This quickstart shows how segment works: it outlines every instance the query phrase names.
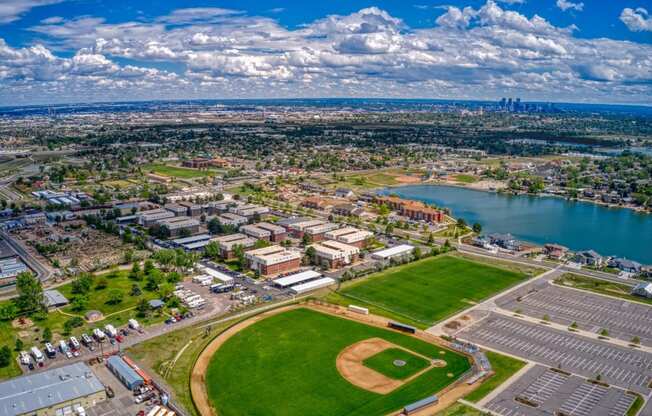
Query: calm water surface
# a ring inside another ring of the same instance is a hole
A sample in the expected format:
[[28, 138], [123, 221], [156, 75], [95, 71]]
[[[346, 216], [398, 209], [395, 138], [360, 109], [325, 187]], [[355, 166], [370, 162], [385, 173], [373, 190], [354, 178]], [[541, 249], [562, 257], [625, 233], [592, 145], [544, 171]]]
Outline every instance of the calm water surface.
[[454, 216], [464, 218], [470, 225], [478, 221], [483, 227], [483, 232], [492, 232], [511, 233], [519, 239], [540, 244], [554, 242], [568, 247], [573, 250], [593, 249], [604, 255], [613, 255], [625, 257], [647, 264], [652, 264], [652, 215], [639, 213], [628, 209], [609, 208], [586, 202], [575, 202], [553, 197], [511, 196], [456, 187], [433, 185], [413, 185], [382, 190], [381, 193], [394, 193], [404, 198], [417, 200], [449, 208]]

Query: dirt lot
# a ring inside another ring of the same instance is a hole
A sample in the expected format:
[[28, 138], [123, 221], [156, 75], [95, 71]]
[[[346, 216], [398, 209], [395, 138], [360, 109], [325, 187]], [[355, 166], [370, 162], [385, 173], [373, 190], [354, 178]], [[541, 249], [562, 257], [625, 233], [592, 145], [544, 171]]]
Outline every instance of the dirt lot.
[[133, 247], [122, 242], [120, 238], [88, 227], [80, 221], [74, 221], [53, 225], [40, 225], [15, 231], [12, 234], [33, 256], [46, 262], [62, 268], [69, 267], [75, 267], [80, 271], [93, 271], [109, 267], [122, 262], [126, 250]]

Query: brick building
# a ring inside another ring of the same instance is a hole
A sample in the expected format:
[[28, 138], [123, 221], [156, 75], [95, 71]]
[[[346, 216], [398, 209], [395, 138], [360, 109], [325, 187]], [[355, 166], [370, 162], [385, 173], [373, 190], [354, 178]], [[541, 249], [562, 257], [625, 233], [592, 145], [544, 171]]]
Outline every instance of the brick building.
[[432, 223], [441, 222], [443, 221], [445, 215], [443, 211], [430, 207], [421, 202], [409, 200], [405, 200], [397, 197], [387, 196], [378, 196], [374, 198], [374, 202], [378, 204], [385, 204], [391, 209], [398, 212], [402, 215], [414, 220], [419, 220]]
[[245, 255], [248, 267], [252, 270], [257, 272], [263, 276], [270, 276], [292, 271], [299, 269], [301, 264], [302, 254], [298, 251], [286, 249], [278, 245], [275, 245], [259, 249], [248, 251]]

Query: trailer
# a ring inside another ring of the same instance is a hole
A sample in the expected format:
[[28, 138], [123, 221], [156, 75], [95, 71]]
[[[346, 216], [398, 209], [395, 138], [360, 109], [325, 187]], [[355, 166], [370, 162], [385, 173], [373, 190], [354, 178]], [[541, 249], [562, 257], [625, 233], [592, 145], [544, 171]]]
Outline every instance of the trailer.
[[103, 331], [98, 328], [96, 328], [93, 330], [93, 334], [96, 339], [98, 342], [102, 342], [106, 337], [106, 335]]
[[113, 325], [109, 324], [108, 324], [104, 326], [105, 330], [105, 333], [111, 338], [115, 338], [117, 335], [117, 331]]
[[135, 330], [139, 330], [140, 326], [137, 320], [133, 319], [129, 319], [128, 322], [128, 326], [133, 329]]
[[45, 344], [45, 349], [46, 355], [50, 358], [54, 358], [56, 355], [56, 351], [52, 345], [52, 344], [48, 342], [48, 343]]
[[232, 284], [214, 284], [216, 285], [211, 285], [210, 290], [214, 293], [225, 293], [234, 290], [235, 286]]
[[416, 328], [412, 326], [404, 324], [397, 322], [388, 322], [388, 327], [396, 330], [413, 334], [417, 333], [416, 332]]
[[160, 405], [156, 405], [145, 415], [148, 416], [155, 416], [161, 408], [161, 406]]
[[35, 361], [40, 364], [44, 362], [44, 357], [43, 353], [36, 347], [34, 346], [30, 348], [31, 354]]
[[77, 339], [73, 336], [70, 339], [70, 343], [73, 350], [79, 350], [81, 346]]

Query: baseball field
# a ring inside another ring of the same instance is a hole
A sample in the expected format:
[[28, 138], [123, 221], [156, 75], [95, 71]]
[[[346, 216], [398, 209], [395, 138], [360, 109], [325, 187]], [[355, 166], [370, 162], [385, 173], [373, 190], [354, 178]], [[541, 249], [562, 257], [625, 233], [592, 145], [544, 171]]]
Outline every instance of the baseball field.
[[383, 415], [437, 392], [452, 383], [471, 367], [466, 357], [450, 350], [403, 334], [305, 308], [296, 308], [263, 318], [237, 331], [221, 344], [210, 360], [205, 375], [205, 387], [209, 402], [219, 416], [263, 415], [268, 416], [298, 416], [311, 415], [334, 416], [360, 416]]
[[440, 256], [389, 269], [367, 279], [356, 282], [341, 289], [339, 293], [354, 303], [363, 306], [373, 305], [374, 313], [382, 314], [384, 310], [388, 316], [409, 322], [421, 328], [425, 328], [451, 315], [518, 283], [527, 277], [524, 273], [504, 269], [452, 256]]

